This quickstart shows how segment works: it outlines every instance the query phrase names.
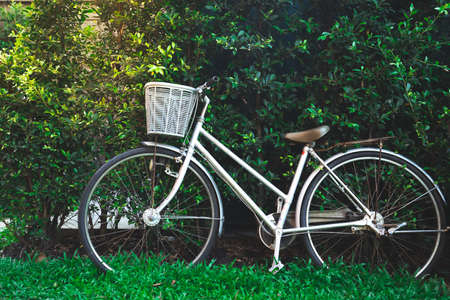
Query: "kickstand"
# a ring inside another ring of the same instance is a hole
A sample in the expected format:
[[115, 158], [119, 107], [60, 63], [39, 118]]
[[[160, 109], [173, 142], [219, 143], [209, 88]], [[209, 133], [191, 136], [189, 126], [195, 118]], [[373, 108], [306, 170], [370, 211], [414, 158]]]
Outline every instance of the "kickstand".
[[277, 274], [284, 266], [284, 264], [279, 261], [278, 261], [274, 259], [271, 267], [269, 270], [272, 274]]

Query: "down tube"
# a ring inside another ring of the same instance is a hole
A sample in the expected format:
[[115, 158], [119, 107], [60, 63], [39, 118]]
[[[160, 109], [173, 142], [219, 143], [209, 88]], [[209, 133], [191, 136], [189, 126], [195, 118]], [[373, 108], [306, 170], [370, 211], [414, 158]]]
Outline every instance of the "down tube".
[[272, 223], [263, 211], [259, 207], [250, 197], [238, 184], [226, 171], [212, 156], [201, 144], [197, 141], [195, 145], [199, 151], [205, 158], [211, 166], [224, 181], [225, 181], [247, 206], [261, 218], [267, 226], [269, 226], [274, 232], [276, 228], [276, 225]]

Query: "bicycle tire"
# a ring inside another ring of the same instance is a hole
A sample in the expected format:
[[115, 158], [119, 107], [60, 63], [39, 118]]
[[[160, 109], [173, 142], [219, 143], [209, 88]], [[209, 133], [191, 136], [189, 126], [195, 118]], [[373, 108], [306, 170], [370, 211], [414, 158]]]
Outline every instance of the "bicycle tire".
[[[442, 195], [429, 176], [419, 167], [408, 159], [392, 152], [369, 148], [362, 151], [355, 151], [338, 157], [327, 164], [364, 203], [372, 211], [376, 211], [379, 221], [389, 234], [378, 236], [368, 228], [345, 228], [329, 230], [311, 231], [304, 234], [306, 247], [314, 263], [321, 265], [329, 261], [333, 262], [341, 260], [345, 263], [364, 263], [372, 267], [383, 266], [391, 273], [403, 268], [418, 277], [428, 274], [444, 249], [444, 232], [446, 224]], [[299, 213], [297, 206], [297, 221], [303, 227], [314, 225], [327, 224], [362, 219], [363, 213], [359, 212], [332, 180], [328, 170], [322, 169], [314, 178], [306, 190]], [[331, 217], [336, 220], [330, 222]]]
[[156, 208], [169, 192], [175, 180], [176, 173], [181, 165], [176, 159], [181, 154], [162, 147], [153, 146], [133, 149], [116, 156], [99, 168], [90, 180], [81, 197], [78, 221], [82, 243], [90, 259], [103, 271], [114, 270], [134, 258], [160, 256], [162, 260], [172, 262], [179, 260], [195, 264], [207, 258], [215, 242], [219, 225], [219, 217], [218, 198], [211, 182], [203, 170], [194, 163], [190, 164], [180, 189], [166, 209], [161, 212], [161, 221], [156, 225], [150, 226], [143, 221], [143, 214], [148, 207]]

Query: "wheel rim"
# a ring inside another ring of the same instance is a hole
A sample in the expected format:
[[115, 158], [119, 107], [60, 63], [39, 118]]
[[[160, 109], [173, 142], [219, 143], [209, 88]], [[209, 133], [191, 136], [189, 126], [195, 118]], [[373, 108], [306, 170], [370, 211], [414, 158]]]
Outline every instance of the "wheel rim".
[[[83, 223], [87, 245], [91, 250], [94, 257], [105, 269], [112, 270], [113, 261], [127, 262], [130, 258], [160, 255], [166, 261], [182, 260], [194, 263], [200, 260], [205, 252], [217, 223], [217, 214], [211, 193], [203, 177], [193, 168], [189, 167], [182, 185], [174, 198], [165, 210], [161, 214], [161, 220], [154, 226], [148, 226], [143, 219], [144, 212], [150, 208], [155, 208], [168, 194], [175, 180], [176, 173], [180, 166], [171, 155], [147, 152], [132, 155], [110, 166], [100, 177], [96, 182], [90, 192], [84, 211]], [[118, 260], [113, 258], [120, 253], [125, 259]]]
[[[442, 229], [439, 210], [432, 192], [427, 186], [422, 178], [406, 165], [384, 157], [367, 156], [354, 158], [337, 164], [333, 170], [358, 196], [362, 195], [362, 200], [369, 209], [381, 215], [385, 230], [391, 230], [405, 222], [394, 234], [380, 237], [367, 228], [345, 228], [307, 233], [307, 242], [318, 263], [322, 264], [329, 258], [333, 261], [342, 260], [346, 263], [366, 263], [371, 266], [384, 265], [388, 271], [394, 271], [404, 266], [410, 272], [419, 277], [431, 264], [438, 248], [442, 234], [435, 231]], [[351, 208], [346, 217], [335, 222], [361, 219], [362, 213], [357, 211], [332, 181], [330, 175], [325, 175], [319, 180], [311, 194], [306, 211], [305, 226], [312, 225], [319, 225], [321, 220], [316, 217], [318, 211], [331, 211], [344, 208]], [[436, 230], [433, 232], [424, 232], [424, 230]]]

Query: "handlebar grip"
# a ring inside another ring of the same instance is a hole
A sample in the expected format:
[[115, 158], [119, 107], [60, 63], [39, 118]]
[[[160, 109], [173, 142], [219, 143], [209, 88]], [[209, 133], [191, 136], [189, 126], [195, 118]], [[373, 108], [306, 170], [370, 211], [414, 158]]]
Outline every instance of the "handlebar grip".
[[206, 87], [209, 87], [214, 83], [218, 82], [219, 80], [218, 76], [214, 76], [206, 82]]
[[197, 88], [200, 92], [205, 89], [209, 89], [213, 83], [218, 82], [219, 80], [218, 76], [214, 76], [211, 78], [206, 82]]

